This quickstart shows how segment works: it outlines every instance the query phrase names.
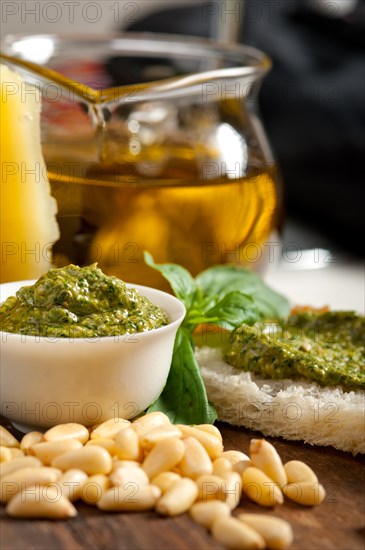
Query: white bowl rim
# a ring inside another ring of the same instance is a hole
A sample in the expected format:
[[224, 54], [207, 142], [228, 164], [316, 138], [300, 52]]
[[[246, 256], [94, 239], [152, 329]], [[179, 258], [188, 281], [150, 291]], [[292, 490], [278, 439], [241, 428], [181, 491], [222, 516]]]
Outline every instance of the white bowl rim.
[[[171, 306], [175, 305], [178, 310], [177, 314], [178, 316], [174, 321], [168, 322], [167, 325], [146, 331], [133, 333], [110, 336], [102, 336], [86, 338], [75, 337], [70, 339], [66, 337], [46, 337], [16, 333], [12, 333], [0, 330], [0, 335], [4, 335], [0, 339], [1, 342], [9, 340], [27, 339], [29, 341], [66, 341], [74, 341], [87, 343], [99, 341], [105, 341], [103, 342], [113, 341], [117, 338], [121, 340], [130, 338], [138, 334], [138, 338], [147, 338], [153, 334], [166, 332], [181, 325], [186, 313], [186, 309], [183, 303], [176, 297], [168, 293], [155, 288], [137, 284], [129, 283], [124, 281], [128, 288], [133, 288], [143, 295], [143, 290], [151, 291], [159, 296], [171, 301]], [[5, 287], [14, 285], [16, 288], [15, 292], [23, 286], [30, 286], [37, 282], [37, 279], [32, 279], [28, 280], [13, 281], [0, 284], [0, 291]], [[153, 302], [149, 297], [149, 300]], [[0, 301], [0, 304], [4, 302]]]

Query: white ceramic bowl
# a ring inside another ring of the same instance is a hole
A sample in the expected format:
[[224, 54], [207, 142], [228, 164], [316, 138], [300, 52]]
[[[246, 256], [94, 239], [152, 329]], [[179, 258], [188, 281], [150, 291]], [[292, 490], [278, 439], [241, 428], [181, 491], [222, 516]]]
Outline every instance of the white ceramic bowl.
[[[77, 422], [89, 426], [113, 417], [132, 418], [147, 408], [160, 394], [166, 382], [170, 366], [176, 332], [185, 315], [185, 308], [179, 300], [169, 294], [150, 288], [137, 285], [128, 285], [136, 289], [153, 303], [160, 306], [167, 314], [170, 322], [167, 326], [149, 331], [128, 336], [106, 337], [91, 339], [46, 338], [0, 332], [0, 353], [1, 357], [0, 376], [0, 414], [11, 420], [31, 427], [47, 427], [64, 422]], [[32, 284], [36, 281], [21, 281], [0, 285], [0, 298], [1, 302], [16, 292], [22, 286]]]

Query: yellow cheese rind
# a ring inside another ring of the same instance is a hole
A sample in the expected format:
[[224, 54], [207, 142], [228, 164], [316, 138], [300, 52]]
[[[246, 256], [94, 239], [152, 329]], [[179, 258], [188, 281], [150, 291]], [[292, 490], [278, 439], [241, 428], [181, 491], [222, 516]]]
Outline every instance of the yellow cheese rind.
[[56, 221], [57, 205], [52, 196], [45, 163], [41, 150], [40, 127], [41, 95], [39, 89], [32, 85], [24, 82], [21, 76], [4, 65], [0, 65], [0, 186], [1, 190], [0, 201], [0, 242], [1, 246], [0, 282], [37, 278], [51, 267], [51, 246], [59, 237], [59, 229]]

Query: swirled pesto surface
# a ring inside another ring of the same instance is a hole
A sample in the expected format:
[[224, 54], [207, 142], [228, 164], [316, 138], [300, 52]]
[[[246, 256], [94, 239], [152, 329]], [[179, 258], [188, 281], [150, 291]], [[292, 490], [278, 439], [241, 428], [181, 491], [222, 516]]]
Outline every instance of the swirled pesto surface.
[[321, 313], [303, 312], [290, 316], [286, 323], [269, 326], [269, 330], [262, 330], [262, 327], [252, 327], [245, 325], [233, 331], [229, 347], [225, 354], [225, 360], [234, 367], [274, 379], [288, 378], [292, 379], [303, 378], [316, 382], [322, 386], [341, 385], [345, 390], [365, 389], [365, 318], [353, 312], [334, 312]]
[[0, 306], [0, 327], [2, 331], [38, 336], [87, 338], [138, 333], [147, 331], [167, 325], [168, 321], [166, 314], [162, 310], [140, 294], [136, 289], [128, 288], [124, 282], [114, 276], [107, 276], [94, 264], [83, 268], [73, 265], [58, 269], [53, 269], [43, 276], [33, 286], [25, 286], [16, 292], [16, 296], [10, 297]]

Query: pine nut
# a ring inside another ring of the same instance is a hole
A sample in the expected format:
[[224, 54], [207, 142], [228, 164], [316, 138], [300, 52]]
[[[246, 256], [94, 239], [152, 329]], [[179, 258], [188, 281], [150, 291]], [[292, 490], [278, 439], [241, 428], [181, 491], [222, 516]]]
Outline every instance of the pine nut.
[[199, 441], [205, 448], [208, 454], [212, 460], [219, 457], [223, 451], [223, 445], [221, 439], [215, 435], [211, 433], [195, 427], [183, 425], [178, 425], [178, 427], [182, 432], [184, 437], [193, 437]]
[[104, 448], [97, 446], [87, 446], [64, 453], [56, 457], [52, 462], [52, 466], [59, 468], [64, 471], [70, 469], [76, 468], [85, 471], [88, 475], [99, 474], [108, 474], [112, 468], [112, 459], [108, 452]]
[[250, 443], [250, 457], [253, 465], [261, 470], [276, 483], [281, 489], [287, 482], [287, 476], [280, 457], [273, 445], [264, 439], [253, 439]]
[[283, 489], [284, 495], [288, 498], [302, 505], [309, 506], [315, 506], [321, 504], [325, 498], [326, 494], [324, 487], [320, 483], [316, 482], [301, 482], [299, 483], [293, 483], [286, 485]]
[[242, 475], [243, 471], [247, 468], [252, 465], [250, 458], [245, 454], [240, 451], [231, 450], [229, 451], [224, 451], [219, 458], [226, 458], [231, 462], [233, 470]]
[[86, 473], [79, 469], [70, 469], [65, 472], [58, 478], [57, 483], [57, 487], [59, 487], [63, 496], [72, 501], [78, 500], [81, 496], [83, 487], [86, 481], [89, 479]]
[[77, 439], [59, 439], [61, 440], [46, 441], [33, 445], [30, 449], [33, 455], [40, 459], [44, 465], [50, 465], [54, 459], [58, 456], [70, 451], [77, 449], [82, 448], [81, 442]]
[[168, 438], [157, 443], [143, 462], [142, 467], [150, 479], [154, 477], [159, 473], [170, 469], [176, 466], [180, 462], [183, 457], [185, 450], [183, 442], [179, 438], [171, 437], [173, 438]]
[[240, 475], [236, 472], [228, 472], [222, 477], [214, 475], [203, 475], [196, 479], [196, 481], [198, 488], [198, 500], [201, 501], [206, 502], [210, 500], [219, 500], [223, 502], [226, 502], [230, 509], [234, 509], [239, 504], [242, 493], [242, 480]]
[[284, 466], [287, 476], [287, 483], [305, 482], [309, 482], [314, 483], [318, 482], [318, 478], [311, 468], [305, 463], [301, 461], [295, 460], [287, 462]]
[[51, 487], [37, 486], [21, 492], [14, 496], [8, 504], [6, 508], [7, 514], [12, 517], [33, 518], [64, 519], [77, 516], [77, 511], [70, 501], [60, 494], [55, 487]]
[[194, 425], [194, 427], [205, 432], [209, 433], [214, 436], [218, 438], [221, 442], [223, 441], [222, 436], [218, 428], [215, 426], [211, 424], [200, 424], [198, 425]]
[[141, 468], [141, 463], [133, 460], [122, 460], [114, 459], [113, 461], [112, 472], [116, 470], [118, 468], [128, 468], [132, 467]]
[[142, 451], [137, 433], [130, 427], [129, 427], [118, 432], [115, 437], [115, 453], [118, 458], [122, 460], [130, 460], [141, 461], [143, 457]]
[[161, 494], [159, 488], [153, 485], [144, 486], [140, 487], [135, 484], [131, 483], [124, 486], [118, 485], [106, 491], [97, 503], [98, 508], [104, 511], [144, 511], [153, 509], [155, 507], [157, 500]]
[[204, 502], [198, 502], [193, 505], [190, 510], [190, 515], [193, 520], [197, 523], [203, 526], [210, 530], [214, 522], [221, 518], [230, 516], [230, 509], [226, 502], [223, 502], [219, 500], [212, 500]]
[[21, 440], [20, 444], [20, 448], [27, 454], [32, 454], [31, 449], [32, 446], [45, 440], [44, 439], [43, 433], [35, 431], [34, 431], [26, 433]]
[[18, 441], [4, 426], [0, 425], [0, 444], [1, 446], [10, 447], [19, 447], [20, 445]]
[[10, 448], [4, 446], [0, 446], [0, 462], [6, 462], [12, 460], [12, 455], [10, 451]]
[[183, 442], [185, 449], [184, 455], [178, 466], [180, 472], [182, 476], [196, 479], [202, 475], [213, 473], [213, 466], [210, 458], [204, 446], [199, 441], [192, 437], [187, 437]]
[[219, 476], [233, 471], [232, 464], [228, 459], [223, 457], [218, 457], [220, 458], [215, 459], [213, 463], [213, 474]]
[[110, 482], [107, 476], [101, 474], [97, 474], [89, 477], [87, 482], [83, 485], [81, 493], [81, 499], [87, 504], [92, 505], [96, 505], [104, 493], [108, 490], [110, 486]]
[[242, 473], [243, 488], [243, 492], [252, 500], [262, 506], [271, 507], [283, 503], [283, 495], [280, 489], [271, 478], [270, 478], [262, 471], [255, 467], [249, 467]]
[[188, 478], [182, 478], [173, 483], [172, 485], [158, 501], [156, 505], [156, 510], [159, 514], [167, 516], [175, 516], [184, 513], [192, 506], [198, 495], [198, 488], [194, 481]]
[[178, 473], [169, 471], [165, 471], [160, 473], [156, 476], [152, 478], [151, 483], [156, 486], [160, 489], [162, 494], [164, 494], [174, 483], [180, 479], [181, 479], [181, 477]]
[[236, 472], [229, 472], [222, 475], [223, 479], [224, 479], [223, 488], [225, 496], [225, 501], [231, 510], [235, 509], [239, 504], [241, 499], [242, 491], [242, 479], [240, 475]]
[[225, 517], [214, 522], [212, 526], [212, 532], [213, 538], [230, 550], [260, 550], [265, 548], [265, 542], [260, 534], [248, 525], [233, 517]]
[[246, 461], [241, 461], [237, 462], [232, 466], [233, 470], [234, 471], [238, 473], [238, 474], [242, 476], [243, 472], [249, 467], [253, 465], [252, 464], [250, 460], [244, 460]]
[[95, 438], [97, 439], [92, 439], [88, 441], [85, 445], [86, 446], [94, 446], [96, 445], [102, 447], [107, 450], [112, 457], [115, 455], [115, 442], [113, 439], [109, 438]]
[[2, 478], [0, 485], [0, 501], [4, 503], [9, 501], [14, 495], [20, 491], [35, 485], [47, 485], [57, 480], [61, 476], [61, 471], [55, 468], [43, 467], [38, 467], [34, 468], [22, 468]]
[[175, 426], [171, 424], [164, 424], [146, 433], [140, 437], [141, 446], [147, 452], [151, 450], [154, 445], [163, 439], [170, 437], [181, 437], [182, 433], [180, 429]]
[[293, 533], [290, 524], [281, 518], [260, 514], [247, 514], [246, 513], [237, 515], [239, 519], [257, 531], [264, 539], [267, 547], [274, 550], [284, 550], [290, 546], [293, 541]]
[[275, 448], [264, 439], [250, 441], [250, 458], [239, 450], [224, 451], [221, 433], [215, 426], [207, 424], [191, 426], [173, 425], [164, 413], [153, 412], [131, 422], [122, 418], [111, 419], [89, 430], [80, 424], [72, 423], [55, 426], [45, 433], [31, 432], [25, 435], [19, 444], [9, 431], [0, 426], [0, 502], [7, 503], [7, 513], [16, 517], [68, 518], [78, 514], [71, 502], [80, 499], [90, 505], [97, 505], [100, 510], [125, 512], [154, 510], [164, 516], [175, 516], [188, 511], [194, 521], [211, 530], [214, 538], [228, 549], [259, 549], [267, 547], [276, 550], [285, 550], [294, 541], [291, 526], [280, 518], [257, 514], [240, 514], [234, 518], [230, 512], [240, 504], [243, 491], [254, 502], [267, 507], [283, 503], [283, 493], [293, 501], [306, 506], [318, 505], [326, 498], [325, 490], [310, 467], [302, 461], [292, 460], [283, 465]]
[[149, 485], [149, 479], [147, 475], [142, 468], [137, 468], [133, 467], [129, 468], [123, 467], [114, 469], [109, 476], [110, 481], [114, 485], [118, 484], [123, 485], [129, 483], [133, 483], [141, 485]]
[[222, 458], [227, 458], [231, 463], [233, 467], [237, 462], [244, 461], [250, 461], [250, 460], [249, 456], [244, 453], [240, 451], [234, 450], [227, 450], [229, 451], [224, 451], [221, 455]]
[[18, 459], [16, 458], [21, 458], [25, 456], [23, 451], [20, 448], [14, 447], [10, 448], [8, 448], [10, 452], [11, 458], [11, 460]]
[[80, 424], [74, 423], [68, 423], [55, 426], [46, 431], [44, 435], [44, 440], [49, 442], [62, 440], [69, 439], [78, 439], [83, 445], [89, 438], [89, 433], [86, 427]]
[[198, 488], [198, 500], [205, 502], [213, 499], [218, 500], [225, 501], [224, 480], [220, 477], [213, 475], [203, 475], [196, 479], [196, 483]]
[[113, 418], [106, 421], [100, 424], [91, 431], [91, 439], [102, 438], [110, 439], [114, 439], [117, 433], [121, 430], [127, 428], [131, 425], [130, 421], [122, 418]]
[[16, 471], [16, 470], [28, 467], [33, 467], [33, 468], [42, 466], [42, 462], [38, 458], [31, 456], [27, 456], [15, 459], [5, 463], [0, 463], [0, 469], [1, 479], [6, 476]]
[[163, 412], [155, 412], [149, 413], [137, 419], [132, 423], [132, 427], [140, 438], [144, 436], [147, 433], [158, 427], [163, 425], [167, 425], [171, 424], [169, 418]]

